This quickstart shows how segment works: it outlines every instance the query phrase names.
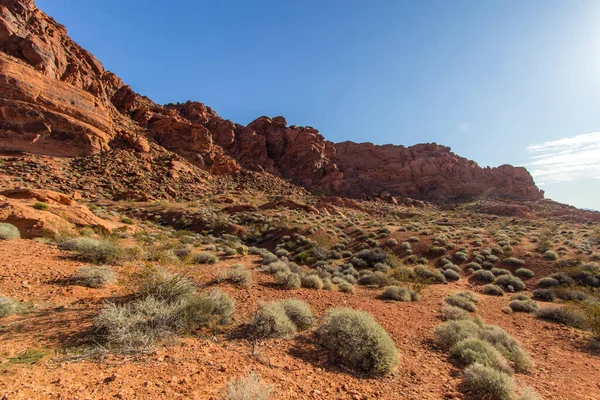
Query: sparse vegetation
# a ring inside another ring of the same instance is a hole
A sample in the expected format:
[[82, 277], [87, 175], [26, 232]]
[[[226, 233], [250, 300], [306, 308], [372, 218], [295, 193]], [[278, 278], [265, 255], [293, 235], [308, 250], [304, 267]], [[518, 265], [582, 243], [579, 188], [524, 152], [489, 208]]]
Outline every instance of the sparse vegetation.
[[99, 267], [89, 266], [87, 267], [82, 267], [74, 273], [71, 279], [75, 284], [92, 288], [99, 288], [111, 283], [115, 280], [115, 275], [112, 269], [105, 267]]

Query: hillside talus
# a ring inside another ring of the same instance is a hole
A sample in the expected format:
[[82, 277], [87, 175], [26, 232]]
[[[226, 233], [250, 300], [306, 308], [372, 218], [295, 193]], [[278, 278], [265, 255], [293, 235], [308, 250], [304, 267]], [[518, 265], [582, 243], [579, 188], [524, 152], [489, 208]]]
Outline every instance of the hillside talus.
[[245, 127], [220, 117], [213, 109], [198, 102], [179, 104], [159, 105], [135, 92], [113, 73], [105, 70], [100, 61], [68, 37], [66, 29], [38, 9], [32, 0], [0, 0], [0, 150], [29, 153], [55, 157], [85, 157], [101, 154], [108, 158], [114, 149], [127, 149], [138, 154], [154, 154], [154, 150], [171, 152], [182, 157], [195, 167], [214, 175], [238, 174], [243, 170], [259, 171], [289, 180], [317, 193], [369, 198], [378, 197], [407, 196], [420, 199], [442, 201], [478, 196], [493, 196], [519, 200], [535, 200], [543, 198], [543, 192], [538, 190], [527, 170], [506, 165], [496, 168], [481, 168], [475, 163], [452, 153], [449, 148], [433, 144], [425, 144], [409, 147], [346, 142], [335, 144], [327, 140], [313, 127], [289, 126], [283, 117], [259, 117]]

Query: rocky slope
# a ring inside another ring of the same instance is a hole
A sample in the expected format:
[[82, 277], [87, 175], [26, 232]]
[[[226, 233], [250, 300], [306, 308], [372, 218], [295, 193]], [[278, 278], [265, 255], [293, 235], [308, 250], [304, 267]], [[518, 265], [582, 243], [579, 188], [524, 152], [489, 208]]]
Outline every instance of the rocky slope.
[[347, 142], [336, 144], [326, 141], [315, 128], [289, 126], [283, 117], [270, 118], [262, 117], [245, 126], [220, 118], [212, 108], [196, 102], [161, 106], [136, 93], [113, 73], [105, 70], [99, 61], [69, 38], [64, 27], [36, 8], [33, 0], [0, 0], [0, 150], [24, 152], [57, 157], [85, 157], [100, 153], [108, 157], [115, 149], [127, 149], [140, 154], [152, 154], [166, 150], [175, 153], [202, 170], [218, 175], [236, 174], [245, 169], [262, 171], [288, 179], [315, 192], [358, 197], [379, 197], [402, 196], [441, 201], [488, 195], [521, 200], [536, 200], [544, 197], [526, 170], [506, 165], [496, 168], [481, 168], [475, 163], [455, 155], [446, 147], [430, 144], [408, 147], [388, 145], [380, 146]]

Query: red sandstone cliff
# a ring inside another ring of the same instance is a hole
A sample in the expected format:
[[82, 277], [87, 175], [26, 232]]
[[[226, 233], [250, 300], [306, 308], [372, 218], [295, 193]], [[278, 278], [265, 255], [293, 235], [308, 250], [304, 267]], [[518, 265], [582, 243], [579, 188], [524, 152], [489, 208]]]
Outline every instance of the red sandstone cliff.
[[315, 128], [289, 126], [283, 117], [270, 118], [260, 117], [245, 127], [221, 118], [211, 108], [196, 102], [161, 106], [136, 93], [111, 72], [105, 70], [99, 61], [69, 38], [65, 28], [36, 8], [32, 0], [0, 0], [0, 150], [19, 151], [59, 157], [78, 157], [101, 153], [109, 155], [111, 150], [124, 147], [140, 153], [149, 152], [152, 148], [165, 149], [182, 156], [199, 168], [214, 174], [234, 174], [245, 168], [263, 171], [289, 179], [316, 192], [355, 196], [399, 195], [432, 200], [444, 200], [486, 195], [525, 200], [534, 200], [544, 197], [526, 170], [506, 165], [496, 168], [481, 168], [475, 163], [453, 154], [447, 147], [430, 144], [408, 147], [388, 145], [380, 146], [347, 142], [336, 144], [325, 140]]

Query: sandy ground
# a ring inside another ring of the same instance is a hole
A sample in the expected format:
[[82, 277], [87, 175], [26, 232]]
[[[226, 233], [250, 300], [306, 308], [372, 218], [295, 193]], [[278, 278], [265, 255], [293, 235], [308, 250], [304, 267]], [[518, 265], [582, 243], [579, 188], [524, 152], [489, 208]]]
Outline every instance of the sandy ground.
[[[319, 317], [330, 307], [345, 306], [369, 311], [392, 336], [398, 348], [401, 362], [395, 374], [379, 379], [365, 379], [330, 365], [316, 347], [310, 334], [299, 335], [289, 340], [270, 340], [259, 345], [254, 355], [250, 343], [233, 335], [234, 327], [219, 331], [207, 331], [177, 341], [152, 353], [134, 358], [118, 355], [107, 356], [99, 360], [65, 360], [65, 346], [86, 336], [94, 316], [106, 300], [119, 295], [118, 285], [97, 290], [67, 285], [64, 281], [83, 264], [68, 258], [66, 253], [51, 246], [24, 240], [0, 242], [0, 294], [35, 303], [32, 313], [0, 319], [0, 398], [5, 399], [217, 399], [222, 395], [226, 382], [250, 371], [258, 371], [274, 388], [280, 399], [466, 399], [459, 390], [460, 370], [448, 362], [446, 353], [434, 347], [432, 337], [433, 328], [442, 322], [439, 315], [443, 297], [448, 293], [460, 289], [477, 290], [463, 279], [454, 284], [429, 286], [420, 301], [412, 303], [397, 303], [376, 299], [380, 291], [358, 287], [355, 294], [304, 289], [285, 291], [272, 286], [272, 276], [253, 271], [255, 285], [247, 290], [224, 284], [220, 287], [235, 298], [237, 307], [236, 323], [247, 321], [259, 302], [294, 297], [307, 301]], [[500, 309], [509, 303], [509, 297], [498, 298], [480, 295], [479, 313], [486, 322], [499, 325], [519, 340], [535, 361], [536, 367], [530, 374], [515, 374], [518, 387], [531, 386], [546, 399], [600, 399], [600, 355], [586, 350], [584, 332], [537, 320], [531, 315], [516, 313], [505, 315]], [[256, 256], [231, 258], [212, 267], [198, 267], [193, 276], [201, 284], [208, 282], [219, 272], [233, 263], [241, 262], [250, 267], [256, 264]], [[8, 359], [29, 348], [39, 349], [47, 353], [43, 359], [32, 365], [9, 364]]]

